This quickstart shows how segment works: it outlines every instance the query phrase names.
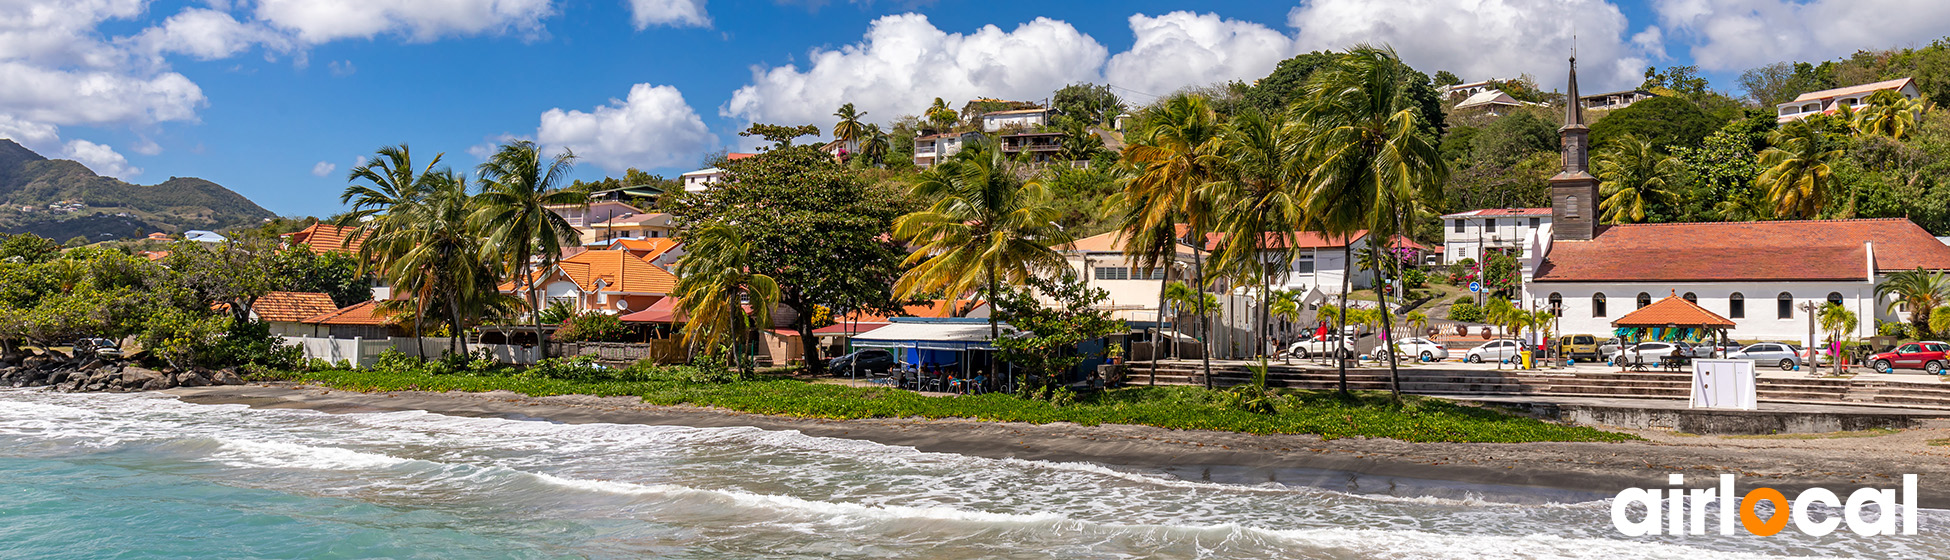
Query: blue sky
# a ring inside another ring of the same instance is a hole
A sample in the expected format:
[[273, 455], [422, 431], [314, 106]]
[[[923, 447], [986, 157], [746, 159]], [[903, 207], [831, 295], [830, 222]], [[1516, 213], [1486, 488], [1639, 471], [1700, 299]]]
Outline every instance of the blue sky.
[[49, 156], [76, 159], [101, 172], [148, 185], [178, 175], [217, 181], [284, 215], [336, 213], [346, 171], [379, 146], [408, 141], [423, 159], [441, 151], [455, 168], [472, 169], [485, 149], [503, 137], [527, 138], [582, 154], [579, 178], [597, 178], [633, 166], [670, 176], [692, 169], [706, 152], [750, 146], [735, 133], [751, 121], [831, 126], [830, 113], [843, 101], [857, 102], [874, 122], [916, 113], [938, 95], [957, 105], [975, 96], [1039, 100], [1068, 82], [1114, 83], [1139, 103], [1180, 87], [1261, 76], [1290, 54], [1369, 41], [1389, 44], [1424, 71], [1451, 70], [1467, 80], [1532, 74], [1547, 88], [1562, 87], [1564, 59], [1576, 34], [1584, 91], [1631, 87], [1645, 65], [1700, 64], [1720, 90], [1735, 92], [1739, 70], [1775, 61], [1834, 59], [1859, 49], [1919, 45], [1950, 32], [1950, 3], [1939, 0], [1392, 0], [1048, 2], [713, 0], [236, 0], [155, 2], [140, 0], [23, 0], [0, 8], [0, 132]]

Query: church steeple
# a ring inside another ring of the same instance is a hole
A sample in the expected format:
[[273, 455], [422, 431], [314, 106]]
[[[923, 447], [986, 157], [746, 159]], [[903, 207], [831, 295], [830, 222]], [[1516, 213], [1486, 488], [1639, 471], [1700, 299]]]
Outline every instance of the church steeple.
[[1552, 236], [1554, 240], [1591, 240], [1597, 232], [1598, 202], [1598, 180], [1588, 172], [1589, 129], [1584, 122], [1573, 55], [1570, 59], [1570, 67], [1566, 98], [1565, 123], [1560, 130], [1563, 171], [1550, 179], [1553, 210]]

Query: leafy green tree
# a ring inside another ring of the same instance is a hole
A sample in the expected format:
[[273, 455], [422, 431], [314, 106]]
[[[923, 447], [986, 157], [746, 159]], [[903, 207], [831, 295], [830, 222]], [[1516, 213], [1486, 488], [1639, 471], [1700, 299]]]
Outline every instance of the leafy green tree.
[[1294, 56], [1282, 61], [1271, 74], [1257, 81], [1246, 94], [1247, 102], [1264, 114], [1281, 114], [1301, 93], [1310, 77], [1319, 69], [1332, 63], [1335, 57], [1334, 53], [1317, 51]]
[[1090, 131], [1083, 121], [1061, 117], [1057, 122], [1057, 129], [1062, 135], [1060, 139], [1061, 145], [1057, 155], [1060, 161], [1089, 161], [1106, 152], [1104, 140]]
[[[777, 302], [797, 314], [793, 325], [804, 341], [813, 341], [814, 319], [819, 309], [896, 311], [890, 288], [899, 274], [903, 247], [883, 238], [907, 204], [900, 194], [884, 186], [870, 185], [814, 146], [794, 146], [729, 163], [718, 188], [684, 195], [671, 208], [680, 228], [723, 227], [750, 245], [746, 258], [752, 272], [773, 279], [778, 293]], [[821, 365], [818, 344], [802, 344], [803, 358], [815, 372]]]
[[62, 246], [51, 240], [29, 233], [9, 235], [0, 234], [0, 255], [0, 259], [8, 262], [32, 264], [47, 262], [60, 257]]
[[1647, 67], [1644, 73], [1645, 81], [1641, 84], [1640, 89], [1664, 95], [1675, 95], [1691, 100], [1696, 100], [1708, 92], [1708, 80], [1698, 75], [1698, 66], [1669, 66], [1664, 73], [1653, 67]]
[[519, 140], [501, 145], [476, 171], [484, 189], [476, 196], [479, 206], [472, 217], [474, 221], [488, 231], [487, 244], [493, 248], [503, 269], [523, 285], [532, 326], [537, 337], [538, 356], [544, 360], [547, 355], [547, 333], [540, 327], [541, 289], [538, 284], [545, 271], [552, 270], [559, 259], [565, 244], [575, 243], [580, 235], [554, 208], [587, 206], [588, 193], [562, 187], [572, 168], [574, 153], [566, 151], [553, 157], [544, 157], [534, 142]]
[[1754, 118], [1733, 121], [1706, 138], [1700, 146], [1675, 146], [1672, 151], [1694, 178], [1683, 195], [1686, 205], [1681, 217], [1688, 221], [1709, 221], [1713, 220], [1744, 221], [1771, 219], [1773, 214], [1771, 204], [1766, 204], [1765, 195], [1753, 187], [1753, 180], [1758, 174], [1758, 151], [1766, 146], [1766, 133], [1774, 128], [1774, 119], [1770, 113], [1762, 114], [1757, 112]]
[[1658, 152], [1650, 143], [1628, 135], [1610, 144], [1593, 159], [1594, 175], [1600, 180], [1601, 206], [1605, 223], [1633, 223], [1646, 221], [1650, 209], [1667, 205], [1678, 199], [1674, 189], [1686, 182], [1686, 169], [1677, 158]]
[[1127, 110], [1124, 102], [1106, 85], [1083, 83], [1077, 83], [1063, 87], [1054, 93], [1051, 104], [1051, 108], [1056, 117], [1070, 119], [1086, 125], [1103, 124]]
[[770, 276], [753, 272], [752, 245], [729, 227], [714, 224], [690, 231], [685, 237], [687, 252], [679, 261], [679, 270], [683, 273], [677, 288], [680, 308], [689, 319], [685, 327], [685, 339], [692, 347], [703, 347], [708, 355], [715, 355], [721, 344], [729, 343], [733, 361], [750, 372], [748, 362], [738, 355], [755, 330], [767, 327], [770, 323], [770, 312], [780, 299], [779, 285]]
[[[1103, 338], [1124, 328], [1122, 322], [1112, 319], [1109, 312], [1096, 306], [1109, 297], [1105, 290], [1089, 287], [1087, 283], [1074, 275], [1064, 274], [1053, 280], [1036, 277], [1026, 278], [1026, 289], [1011, 287], [1000, 292], [995, 300], [995, 315], [1017, 329], [1020, 334], [996, 338], [994, 343], [1003, 359], [1028, 378], [1019, 384], [1027, 395], [1037, 389], [1047, 391], [1065, 384], [1065, 375], [1087, 358], [1078, 352], [1078, 346], [1084, 342]], [[1046, 296], [1055, 305], [1048, 305], [1038, 294]]]
[[1891, 89], [1873, 93], [1868, 99], [1869, 106], [1859, 111], [1853, 124], [1855, 128], [1864, 134], [1886, 136], [1892, 139], [1901, 140], [1911, 135], [1918, 126], [1921, 116], [1926, 110], [1926, 101], [1919, 99], [1909, 99]]
[[1463, 80], [1454, 74], [1446, 70], [1439, 70], [1435, 75], [1433, 79], [1433, 85], [1440, 87], [1463, 84]]
[[1539, 117], [1531, 111], [1518, 111], [1492, 121], [1483, 127], [1479, 133], [1473, 135], [1470, 153], [1472, 158], [1507, 165], [1541, 152], [1557, 153], [1559, 146], [1559, 139], [1555, 124]]
[[1884, 282], [1876, 286], [1875, 292], [1877, 299], [1889, 301], [1888, 312], [1894, 315], [1900, 306], [1910, 310], [1910, 322], [1918, 332], [1929, 332], [1941, 334], [1947, 332], [1931, 327], [1929, 311], [1950, 304], [1950, 277], [1941, 271], [1927, 271], [1919, 267], [1913, 270], [1894, 273]]
[[[1356, 231], [1367, 230], [1370, 240], [1385, 240], [1402, 231], [1420, 199], [1435, 196], [1449, 173], [1435, 143], [1436, 134], [1427, 134], [1424, 112], [1417, 109], [1414, 83], [1426, 85], [1428, 80], [1402, 63], [1392, 49], [1362, 45], [1352, 48], [1327, 69], [1317, 74], [1307, 86], [1306, 98], [1294, 108], [1300, 138], [1306, 139], [1299, 152], [1311, 172], [1301, 189], [1308, 228], [1349, 242]], [[1391, 389], [1399, 399], [1399, 365], [1391, 358]], [[1352, 263], [1352, 242], [1344, 244], [1344, 259]], [[1342, 302], [1349, 290], [1348, 279], [1343, 277]], [[1387, 305], [1382, 305], [1382, 323], [1388, 324]], [[1345, 391], [1345, 361], [1339, 366]]]
[[[1193, 246], [1195, 286], [1205, 288], [1203, 254], [1207, 234], [1216, 230], [1218, 216], [1204, 186], [1218, 179], [1225, 160], [1221, 152], [1223, 128], [1216, 112], [1205, 97], [1178, 93], [1141, 112], [1137, 129], [1129, 136], [1120, 160], [1127, 169], [1123, 190], [1114, 204], [1121, 213], [1119, 229], [1126, 240], [1126, 249], [1145, 271], [1175, 268], [1181, 246]], [[1212, 388], [1208, 338], [1200, 337], [1207, 389]], [[1167, 280], [1160, 280], [1160, 310], [1163, 306]], [[1199, 307], [1196, 312], [1203, 317], [1207, 309]], [[1202, 306], [1204, 299], [1194, 302]]]
[[946, 132], [952, 129], [959, 120], [959, 116], [953, 109], [949, 108], [946, 102], [941, 97], [936, 97], [932, 105], [923, 113], [923, 117], [931, 124], [937, 133]]
[[[994, 301], [1004, 283], [1014, 284], [1067, 268], [1067, 262], [1052, 248], [1069, 239], [1054, 223], [1058, 217], [1040, 180], [1026, 180], [1000, 151], [981, 144], [966, 148], [950, 160], [924, 171], [915, 181], [911, 196], [928, 204], [928, 208], [904, 215], [894, 221], [893, 238], [916, 247], [903, 264], [910, 266], [893, 287], [900, 298], [914, 298], [929, 294], [942, 294], [951, 299], [966, 294], [981, 292]], [[992, 339], [1000, 333], [993, 313], [990, 322]]]
[[1803, 93], [1825, 89], [1815, 74], [1813, 65], [1806, 63], [1778, 62], [1746, 70], [1737, 79], [1751, 100], [1763, 107], [1771, 107], [1794, 99]]
[[173, 284], [185, 290], [196, 303], [207, 308], [220, 307], [226, 308], [233, 322], [239, 324], [251, 322], [256, 301], [269, 292], [288, 290], [295, 284], [294, 280], [309, 259], [295, 252], [281, 250], [275, 242], [260, 239], [213, 244], [180, 242], [172, 246], [169, 255], [161, 261], [169, 271]]
[[[860, 145], [860, 154], [863, 160], [870, 165], [879, 166], [884, 164], [890, 149], [890, 137], [876, 124], [867, 124]], [[909, 152], [911, 157], [911, 141], [910, 141]]]
[[1833, 166], [1844, 153], [1827, 134], [1805, 120], [1792, 123], [1769, 135], [1771, 146], [1760, 154], [1758, 165], [1763, 171], [1755, 183], [1767, 190], [1769, 198], [1776, 204], [1778, 215], [1811, 219], [1818, 217], [1835, 197]]
[[745, 137], [758, 137], [774, 143], [770, 149], [778, 150], [792, 147], [795, 139], [806, 136], [817, 136], [821, 133], [819, 127], [812, 125], [790, 126], [754, 123], [738, 135]]
[[1722, 126], [1723, 122], [1702, 111], [1699, 106], [1687, 100], [1673, 97], [1656, 97], [1639, 101], [1627, 107], [1611, 111], [1591, 126], [1590, 138], [1596, 147], [1603, 147], [1622, 137], [1631, 136], [1650, 143], [1659, 150], [1668, 150], [1675, 146], [1693, 146]]
[[631, 330], [616, 315], [598, 312], [586, 312], [575, 315], [563, 323], [557, 334], [557, 339], [567, 342], [626, 342]]

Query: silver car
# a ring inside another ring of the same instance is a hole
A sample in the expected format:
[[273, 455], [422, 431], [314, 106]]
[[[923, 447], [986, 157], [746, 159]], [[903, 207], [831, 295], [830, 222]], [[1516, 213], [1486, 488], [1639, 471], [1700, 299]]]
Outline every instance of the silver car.
[[1487, 342], [1470, 349], [1465, 355], [1465, 361], [1472, 363], [1482, 363], [1486, 361], [1499, 361], [1518, 358], [1525, 346], [1521, 341], [1510, 339], [1500, 339]]
[[1783, 370], [1792, 370], [1803, 365], [1804, 357], [1800, 355], [1792, 348], [1787, 345], [1779, 343], [1756, 343], [1730, 353], [1727, 359], [1742, 359], [1755, 361], [1756, 367], [1776, 366]]
[[1687, 349], [1673, 343], [1656, 342], [1643, 342], [1633, 345], [1622, 347], [1610, 356], [1614, 362], [1622, 357], [1628, 360], [1638, 360], [1648, 364], [1654, 364], [1664, 357], [1670, 355], [1689, 356]]

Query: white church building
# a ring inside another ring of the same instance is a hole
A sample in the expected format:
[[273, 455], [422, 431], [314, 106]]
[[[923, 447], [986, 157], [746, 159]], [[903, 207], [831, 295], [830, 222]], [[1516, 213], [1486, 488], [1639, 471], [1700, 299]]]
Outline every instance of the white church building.
[[[1894, 273], [1913, 269], [1950, 270], [1950, 248], [1906, 218], [1876, 219], [1599, 225], [1598, 180], [1587, 172], [1588, 131], [1580, 107], [1570, 103], [1561, 133], [1565, 169], [1551, 180], [1551, 222], [1526, 236], [1522, 272], [1524, 307], [1555, 309], [1560, 318], [1558, 333], [1611, 335], [1611, 321], [1666, 296], [1678, 295], [1737, 323], [1728, 335], [1733, 339], [1807, 342], [1811, 317], [1804, 307], [1840, 303], [1858, 317], [1852, 336], [1875, 336], [1877, 320], [1898, 321], [1906, 318], [1875, 297], [1876, 287]], [[1568, 97], [1577, 98], [1574, 59]]]

